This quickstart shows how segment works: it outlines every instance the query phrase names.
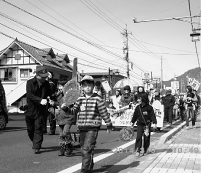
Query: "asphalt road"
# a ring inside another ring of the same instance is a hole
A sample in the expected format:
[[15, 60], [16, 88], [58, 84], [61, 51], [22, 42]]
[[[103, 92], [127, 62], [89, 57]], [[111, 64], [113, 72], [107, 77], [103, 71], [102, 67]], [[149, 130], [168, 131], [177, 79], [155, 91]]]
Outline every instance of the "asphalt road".
[[[44, 141], [42, 146], [41, 153], [37, 155], [33, 154], [32, 145], [28, 137], [26, 130], [25, 120], [23, 115], [13, 115], [15, 116], [10, 116], [10, 120], [8, 124], [6, 129], [0, 132], [0, 173], [55, 173], [71, 167], [81, 162], [81, 157], [80, 148], [76, 147], [71, 157], [60, 157], [57, 155], [59, 150], [58, 143], [58, 135], [48, 136], [50, 135], [44, 135]], [[99, 132], [97, 143], [95, 150], [95, 157], [101, 155], [105, 153], [112, 153], [112, 155], [95, 163], [95, 172], [103, 172], [132, 153], [132, 149], [133, 145], [129, 146], [125, 152], [119, 153], [114, 152], [111, 150], [126, 143], [119, 139], [119, 130], [112, 131], [109, 135], [106, 132], [106, 128], [103, 126]], [[174, 127], [167, 127], [163, 132], [152, 135], [151, 140], [153, 141], [159, 138], [159, 137]], [[76, 126], [72, 127], [72, 131], [76, 131]], [[120, 170], [123, 168], [117, 168]]]

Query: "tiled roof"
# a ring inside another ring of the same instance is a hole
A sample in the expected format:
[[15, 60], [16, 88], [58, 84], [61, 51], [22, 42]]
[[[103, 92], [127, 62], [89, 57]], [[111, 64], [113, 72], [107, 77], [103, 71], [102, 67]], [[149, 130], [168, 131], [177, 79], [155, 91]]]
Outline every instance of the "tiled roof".
[[45, 56], [47, 56], [52, 49], [50, 48], [44, 49], [40, 49], [23, 42], [20, 41], [16, 39], [14, 42], [17, 44], [22, 48], [29, 54], [33, 57], [40, 63], [46, 66], [51, 67], [57, 68], [60, 69], [72, 72], [72, 68], [70, 67], [73, 67], [69, 65], [69, 67], [65, 67], [54, 58], [53, 58], [50, 60], [46, 59]]

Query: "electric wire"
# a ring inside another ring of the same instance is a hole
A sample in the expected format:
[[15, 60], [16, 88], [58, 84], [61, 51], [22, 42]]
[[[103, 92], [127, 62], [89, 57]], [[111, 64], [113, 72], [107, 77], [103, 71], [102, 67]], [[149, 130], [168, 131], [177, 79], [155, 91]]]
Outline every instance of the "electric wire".
[[[54, 47], [50, 46], [50, 45], [35, 39], [27, 35], [16, 30], [5, 25], [1, 23], [0, 24], [1, 25], [8, 28], [9, 29], [14, 31], [22, 35], [31, 39], [40, 43], [44, 45], [52, 48], [66, 54], [67, 53], [63, 51]], [[81, 60], [91, 64], [97, 65], [95, 67], [94, 65], [93, 68], [102, 69], [100, 70], [105, 70], [108, 68], [100, 68], [100, 64], [96, 64], [90, 61], [88, 61], [84, 59], [79, 56], [79, 60], [80, 58]], [[85, 65], [85, 66], [92, 67], [92, 66], [91, 66], [84, 64], [78, 62], [78, 64]], [[76, 58], [78, 58], [78, 57], [72, 54], [68, 53], [70, 55]], [[10, 38], [14, 40], [15, 40], [15, 38], [11, 36], [9, 36], [9, 38]], [[3, 35], [8, 37], [8, 36], [8, 35], [4, 33], [4, 35], [1, 31], [1, 35], [2, 33]], [[39, 50], [41, 50], [47, 53], [48, 53], [48, 52], [42, 49]], [[63, 58], [59, 55], [55, 55], [58, 57]], [[39, 48], [34, 47], [37, 49]], [[73, 61], [71, 60], [70, 60], [71, 62]]]
[[91, 5], [86, 1], [83, 2], [82, 0], [79, 1], [86, 6], [88, 8], [94, 13], [107, 23], [112, 27], [114, 28], [119, 32], [123, 31], [122, 30], [122, 28], [119, 28], [121, 27], [115, 25], [112, 21], [112, 24], [111, 21], [107, 19], [106, 19], [102, 16], [100, 12], [97, 12], [97, 10], [94, 10], [92, 6], [91, 8]]
[[[40, 34], [49, 38], [62, 44], [75, 50], [82, 53], [87, 55], [93, 58], [98, 59], [98, 60], [103, 61], [103, 59], [102, 58], [98, 56], [85, 51], [69, 44], [56, 38], [49, 35], [30, 26], [27, 25], [15, 19], [4, 14], [0, 12], [0, 15], [8, 19], [26, 27]], [[107, 63], [109, 62], [114, 65], [116, 65], [112, 63], [115, 61], [106, 61]]]
[[187, 0], [182, 0], [182, 1], [175, 4], [169, 7], [154, 14], [148, 17], [147, 16], [145, 20], [157, 15], [161, 13], [174, 7], [184, 2], [185, 1]]
[[51, 22], [45, 20], [27, 11], [11, 3], [4, 0], [2, 1], [24, 12], [44, 22], [64, 32], [74, 37], [87, 43], [93, 46], [106, 52], [107, 53], [111, 54], [111, 55], [119, 57], [117, 58], [122, 58], [122, 59], [124, 58], [119, 55], [115, 53], [101, 47], [98, 44], [94, 43], [90, 42], [90, 41], [85, 39], [70, 32], [60, 27], [56, 26], [56, 25], [51, 23]]
[[104, 8], [117, 19], [125, 25], [125, 23], [114, 14], [101, 3], [100, 2], [99, 0], [96, 1]]
[[[33, 14], [30, 13], [14, 5], [14, 6], [23, 11], [24, 11], [29, 14], [33, 16]], [[40, 19], [40, 20], [42, 19], [38, 17], [34, 15], [34, 16]], [[44, 21], [43, 18], [42, 20]], [[7, 1], [6, 3], [8, 3]], [[9, 4], [10, 4], [10, 3], [9, 2]], [[12, 5], [13, 7], [13, 4]], [[47, 21], [46, 22], [47, 24]]]
[[98, 13], [99, 11], [99, 15], [100, 14], [106, 18], [107, 20], [108, 18], [108, 21], [112, 22], [114, 24], [122, 30], [125, 28], [121, 27], [121, 25], [120, 25], [113, 20], [112, 18], [107, 15], [98, 7], [90, 0], [87, 1], [91, 3], [94, 8], [95, 6], [94, 10], [95, 8]]

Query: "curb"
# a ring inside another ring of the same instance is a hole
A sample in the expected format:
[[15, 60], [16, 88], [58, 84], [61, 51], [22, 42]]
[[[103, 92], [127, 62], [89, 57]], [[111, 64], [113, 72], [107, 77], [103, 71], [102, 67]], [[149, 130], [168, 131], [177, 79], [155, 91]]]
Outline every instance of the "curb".
[[159, 147], [163, 144], [167, 142], [170, 138], [180, 131], [186, 124], [186, 122], [181, 123], [178, 127], [177, 125], [176, 127], [165, 134], [161, 136], [156, 146], [156, 147], [160, 146]]

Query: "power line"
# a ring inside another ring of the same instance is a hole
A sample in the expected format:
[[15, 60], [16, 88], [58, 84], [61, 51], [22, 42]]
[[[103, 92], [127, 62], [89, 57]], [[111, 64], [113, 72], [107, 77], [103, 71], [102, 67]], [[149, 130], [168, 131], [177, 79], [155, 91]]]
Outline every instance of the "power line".
[[167, 8], [156, 13], [146, 18], [147, 19], [148, 19], [163, 12], [172, 8], [184, 2], [185, 1], [187, 0], [182, 0], [182, 1], [175, 4]]
[[110, 20], [106, 17], [99, 11], [98, 11], [91, 6], [93, 5], [91, 5], [86, 1], [82, 2], [84, 1], [80, 0], [82, 3], [83, 4], [88, 8], [94, 13], [107, 23], [114, 28], [119, 32], [121, 32], [122, 28], [117, 25], [112, 21]]
[[[187, 54], [183, 53], [184, 54], [180, 53], [181, 54], [177, 53], [179, 54], [175, 53], [161, 52], [156, 53], [158, 52], [153, 52], [156, 54], [160, 54], [175, 55], [183, 55], [181, 56], [186, 55], [195, 55], [195, 53], [187, 53], [189, 54], [185, 53]], [[110, 46], [104, 45], [100, 45], [103, 46], [108, 47], [114, 49], [122, 50], [122, 48]], [[129, 49], [129, 51], [139, 52], [143, 52], [146, 53], [144, 52], [151, 53], [151, 52], [144, 51], [140, 50], [142, 51], [139, 50]], [[187, 52], [189, 51], [185, 51], [183, 52]], [[162, 46], [161, 46], [159, 47], [164, 47]], [[171, 50], [176, 50], [174, 49], [173, 49]], [[170, 47], [169, 49], [171, 49]], [[181, 49], [180, 51], [182, 51]]]
[[[97, 45], [99, 48], [100, 49], [105, 51], [106, 52], [118, 57], [121, 59], [123, 58], [119, 56], [119, 55], [112, 52], [108, 50], [101, 47], [99, 46], [101, 45]], [[106, 15], [97, 7], [91, 2], [95, 8], [99, 10], [100, 11], [99, 14], [102, 14], [108, 18], [106, 19], [110, 18], [109, 19], [111, 18], [107, 17], [107, 15]], [[49, 16], [51, 16], [52, 18], [52, 16], [48, 14], [42, 10], [40, 9], [42, 11]], [[29, 2], [29, 3], [33, 5], [38, 9], [40, 8], [37, 7], [33, 4]], [[112, 19], [108, 21], [112, 22], [111, 21], [114, 23], [116, 23], [118, 25], [116, 22], [113, 22]], [[53, 18], [58, 21], [58, 20], [53, 17]], [[59, 22], [63, 24], [63, 23], [59, 21]], [[91, 6], [88, 2], [87, 3]], [[66, 26], [65, 23], [64, 25]], [[136, 64], [135, 66], [137, 66]]]
[[[6, 27], [13, 30], [14, 30], [14, 31], [19, 33], [25, 36], [38, 42], [47, 46], [56, 49], [54, 50], [58, 50], [64, 53], [66, 53], [56, 48], [52, 47], [51, 46], [47, 44], [37, 40], [18, 31], [13, 29], [9, 27]], [[95, 63], [96, 66], [89, 65], [87, 64], [83, 64], [79, 62], [77, 63], [84, 66], [85, 66], [94, 68], [103, 70], [107, 70], [107, 68], [101, 68], [96, 64]], [[11, 39], [15, 40], [15, 38], [11, 36], [9, 36], [9, 35], [2, 32], [0, 32], [0, 34], [1, 34]], [[80, 59], [87, 62], [91, 64], [94, 64], [94, 63], [83, 59], [79, 57], [80, 58], [78, 59]], [[48, 52], [42, 49], [39, 50], [41, 50], [47, 53], [48, 53]], [[55, 55], [58, 57], [63, 58], [59, 55]], [[0, 23], [1, 25], [5, 26], [5, 25]], [[39, 48], [34, 47], [34, 48], [39, 49]], [[74, 57], [78, 58], [78, 57], [74, 56]]]
[[99, 0], [96, 1], [103, 7], [111, 14], [117, 19], [125, 25], [125, 23], [115, 15], [109, 10], [101, 3], [100, 2]]
[[[66, 54], [67, 53], [61, 50], [51, 46], [45, 43], [35, 39], [27, 35], [12, 28], [11, 28], [8, 26], [1, 23], [0, 24], [1, 25], [5, 27], [18, 33], [33, 40], [38, 42], [49, 47], [54, 48], [54, 49], [64, 53]], [[96, 68], [100, 66], [100, 64], [96, 64], [90, 61], [88, 61], [84, 59], [82, 59], [79, 55], [79, 59], [80, 59], [91, 64], [93, 64], [97, 66], [92, 68]], [[78, 57], [72, 54], [68, 53], [70, 55], [76, 58], [78, 58]], [[10, 36], [9, 38], [11, 38], [15, 39], [15, 38]], [[104, 69], [102, 68], [97, 68], [100, 69]], [[59, 55], [56, 56], [61, 57]], [[37, 37], [36, 34], [35, 37]], [[105, 67], [104, 70], [106, 69]], [[6, 35], [5, 33], [4, 35]], [[45, 51], [44, 49], [43, 51]], [[78, 63], [79, 65], [79, 62]]]
[[[104, 43], [93, 36], [87, 32], [83, 30], [83, 29], [76, 25], [65, 17], [61, 15], [61, 14], [56, 11], [40, 0], [37, 0], [44, 5], [58, 15], [63, 18], [67, 21], [69, 22], [76, 27], [81, 30], [86, 34], [92, 37], [98, 41], [104, 44]], [[33, 6], [47, 15], [63, 25], [68, 28], [72, 30], [78, 34], [79, 35], [86, 39], [87, 39], [86, 37], [79, 33], [74, 30], [68, 26], [64, 23], [59, 20], [53, 16], [49, 14], [43, 10], [27, 0], [24, 0]]]
[[159, 45], [155, 45], [157, 44], [150, 43], [140, 40], [137, 41], [142, 42], [146, 44], [152, 45], [157, 47], [161, 47], [166, 49], [179, 51], [183, 52], [192, 53], [189, 51], [182, 50], [171, 48], [166, 47]]
[[[49, 38], [49, 37], [54, 40], [63, 44], [67, 46], [66, 44], [68, 44], [57, 39], [46, 34], [44, 35]], [[92, 56], [94, 58], [104, 62], [108, 63], [108, 61], [104, 61], [103, 59], [95, 57], [95, 56], [92, 55], [94, 54], [88, 56]], [[123, 67], [119, 65], [118, 65], [111, 63], [110, 62], [110, 66], [112, 64], [112, 65], [117, 66], [121, 68]], [[38, 32], [43, 35], [45, 34], [40, 31], [32, 29], [37, 32]], [[23, 26], [28, 27], [30, 30], [31, 27], [24, 25], [23, 24], [22, 22], [22, 24]], [[9, 36], [9, 38], [15, 39], [14, 38]], [[94, 68], [98, 68], [99, 65], [98, 65]], [[3, 35], [8, 36], [7, 34], [3, 34]], [[7, 18], [11, 20], [13, 18]], [[18, 20], [14, 20], [15, 22]], [[90, 60], [89, 63], [91, 63]], [[0, 14], [1, 16], [1, 12]], [[21, 22], [20, 23], [21, 25]]]
[[[10, 5], [21, 10], [26, 13], [32, 16], [37, 18], [38, 19], [42, 20], [42, 21], [47, 23], [65, 32], [66, 32], [71, 35], [79, 39], [81, 39], [81, 40], [86, 42], [96, 47], [99, 47], [99, 49], [103, 49], [102, 48], [102, 47], [100, 48], [99, 45], [95, 44], [92, 43], [87, 40], [84, 40], [84, 39], [77, 36], [76, 35], [69, 32], [57, 26], [56, 26], [53, 24], [37, 16], [32, 14], [32, 13], [27, 12], [27, 11], [22, 9], [19, 7], [15, 6], [15, 5], [10, 3], [6, 1], [3, 1]], [[68, 46], [74, 49], [76, 48], [74, 47], [73, 47], [68, 44]], [[115, 56], [119, 56], [119, 58], [123, 58], [121, 57], [120, 56], [116, 54]], [[105, 51], [111, 54], [111, 51], [108, 52], [108, 50]], [[113, 51], [112, 54], [114, 55]], [[81, 51], [82, 53], [84, 52], [82, 51]], [[78, 51], [77, 48], [76, 50]], [[86, 52], [85, 53], [86, 55]]]
[[62, 28], [57, 26], [52, 23], [41, 18], [21, 8], [15, 5], [4, 0], [3, 2], [4, 2], [24, 12], [44, 22], [64, 32], [74, 37], [87, 43], [93, 46], [106, 52], [107, 53], [108, 53], [119, 58], [123, 58], [122, 59], [124, 58], [119, 55], [115, 53], [103, 48], [97, 44], [85, 39], [74, 34]]

